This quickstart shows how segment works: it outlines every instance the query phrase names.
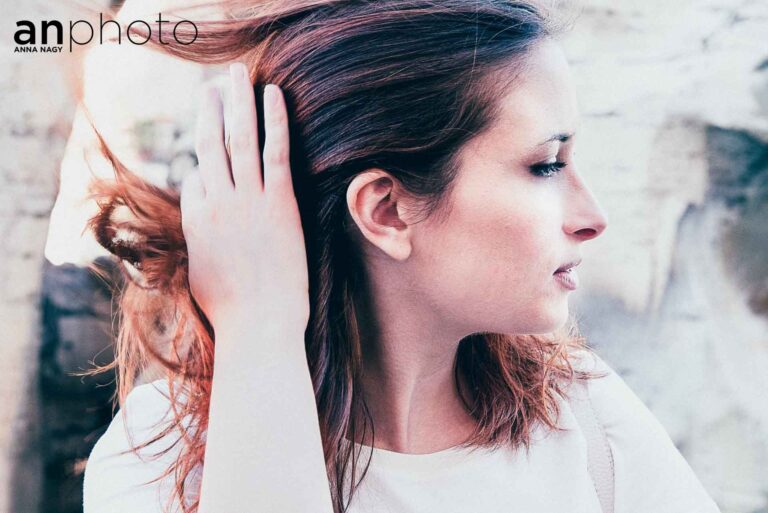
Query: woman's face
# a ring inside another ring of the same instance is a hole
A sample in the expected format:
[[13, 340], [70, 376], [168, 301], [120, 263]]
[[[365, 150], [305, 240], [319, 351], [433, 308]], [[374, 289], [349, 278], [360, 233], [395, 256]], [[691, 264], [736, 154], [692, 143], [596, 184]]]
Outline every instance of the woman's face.
[[[464, 147], [461, 153], [461, 166], [449, 199], [450, 210], [445, 219], [433, 217], [413, 226], [411, 268], [423, 295], [455, 328], [470, 333], [483, 331], [513, 334], [548, 333], [562, 326], [568, 318], [569, 281], [577, 283], [576, 270], [570, 270], [571, 279], [555, 273], [560, 267], [580, 259], [582, 243], [601, 234], [606, 226], [606, 218], [578, 172], [574, 159], [575, 134], [579, 123], [576, 101], [568, 64], [560, 47], [554, 41], [544, 41], [531, 52], [529, 66], [516, 80], [509, 95], [501, 99], [502, 111], [496, 123]], [[560, 161], [566, 165], [557, 170]]]

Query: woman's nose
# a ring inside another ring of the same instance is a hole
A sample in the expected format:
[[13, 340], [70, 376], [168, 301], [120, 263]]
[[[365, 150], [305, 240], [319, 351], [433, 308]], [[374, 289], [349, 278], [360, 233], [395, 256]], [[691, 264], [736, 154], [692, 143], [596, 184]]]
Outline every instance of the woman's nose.
[[566, 217], [563, 228], [566, 233], [577, 237], [582, 241], [590, 240], [597, 237], [605, 231], [608, 221], [604, 211], [595, 198], [592, 193], [583, 181], [577, 177], [574, 181], [574, 186], [567, 201], [571, 204], [566, 208]]

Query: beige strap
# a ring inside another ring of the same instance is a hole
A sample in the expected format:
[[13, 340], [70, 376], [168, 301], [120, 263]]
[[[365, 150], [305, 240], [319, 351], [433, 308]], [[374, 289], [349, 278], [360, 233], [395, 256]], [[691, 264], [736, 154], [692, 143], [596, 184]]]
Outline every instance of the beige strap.
[[573, 412], [584, 434], [587, 443], [588, 469], [594, 484], [603, 513], [614, 513], [614, 465], [612, 452], [606, 435], [597, 417], [590, 399], [588, 387], [583, 380], [574, 380], [570, 401]]

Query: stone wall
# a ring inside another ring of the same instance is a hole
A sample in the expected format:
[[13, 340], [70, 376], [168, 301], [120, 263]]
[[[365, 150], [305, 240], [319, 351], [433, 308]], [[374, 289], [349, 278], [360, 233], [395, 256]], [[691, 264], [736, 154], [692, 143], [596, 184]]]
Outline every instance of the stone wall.
[[62, 14], [62, 9], [47, 8], [28, 2], [5, 2], [3, 6], [3, 21], [0, 27], [0, 111], [0, 146], [3, 156], [0, 162], [0, 232], [4, 235], [0, 251], [0, 322], [3, 338], [0, 348], [0, 470], [0, 512], [26, 513], [40, 511], [41, 477], [44, 471], [40, 450], [40, 405], [37, 387], [41, 325], [39, 302], [43, 271], [43, 251], [51, 207], [56, 197], [58, 167], [70, 130], [73, 106], [67, 85], [66, 61], [59, 55], [19, 55], [13, 53], [15, 21], [45, 14], [55, 16]]
[[594, 0], [589, 2], [565, 42], [578, 84], [583, 121], [579, 153], [581, 170], [610, 215], [606, 234], [586, 246], [583, 268], [587, 286], [574, 297], [574, 304], [588, 338], [656, 414], [724, 512], [768, 512], [768, 382], [768, 327], [766, 323], [768, 286], [768, 138], [768, 3], [745, 1], [622, 2]]

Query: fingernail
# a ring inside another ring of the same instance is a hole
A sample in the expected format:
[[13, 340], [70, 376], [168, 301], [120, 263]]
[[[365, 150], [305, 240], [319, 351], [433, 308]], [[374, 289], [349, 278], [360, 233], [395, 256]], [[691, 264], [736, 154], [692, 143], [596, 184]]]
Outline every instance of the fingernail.
[[239, 63], [231, 63], [229, 67], [230, 75], [231, 78], [234, 79], [238, 78], [240, 74]]
[[271, 84], [267, 84], [265, 87], [265, 92], [266, 100], [270, 106], [275, 107], [278, 105], [279, 95], [278, 86]]

